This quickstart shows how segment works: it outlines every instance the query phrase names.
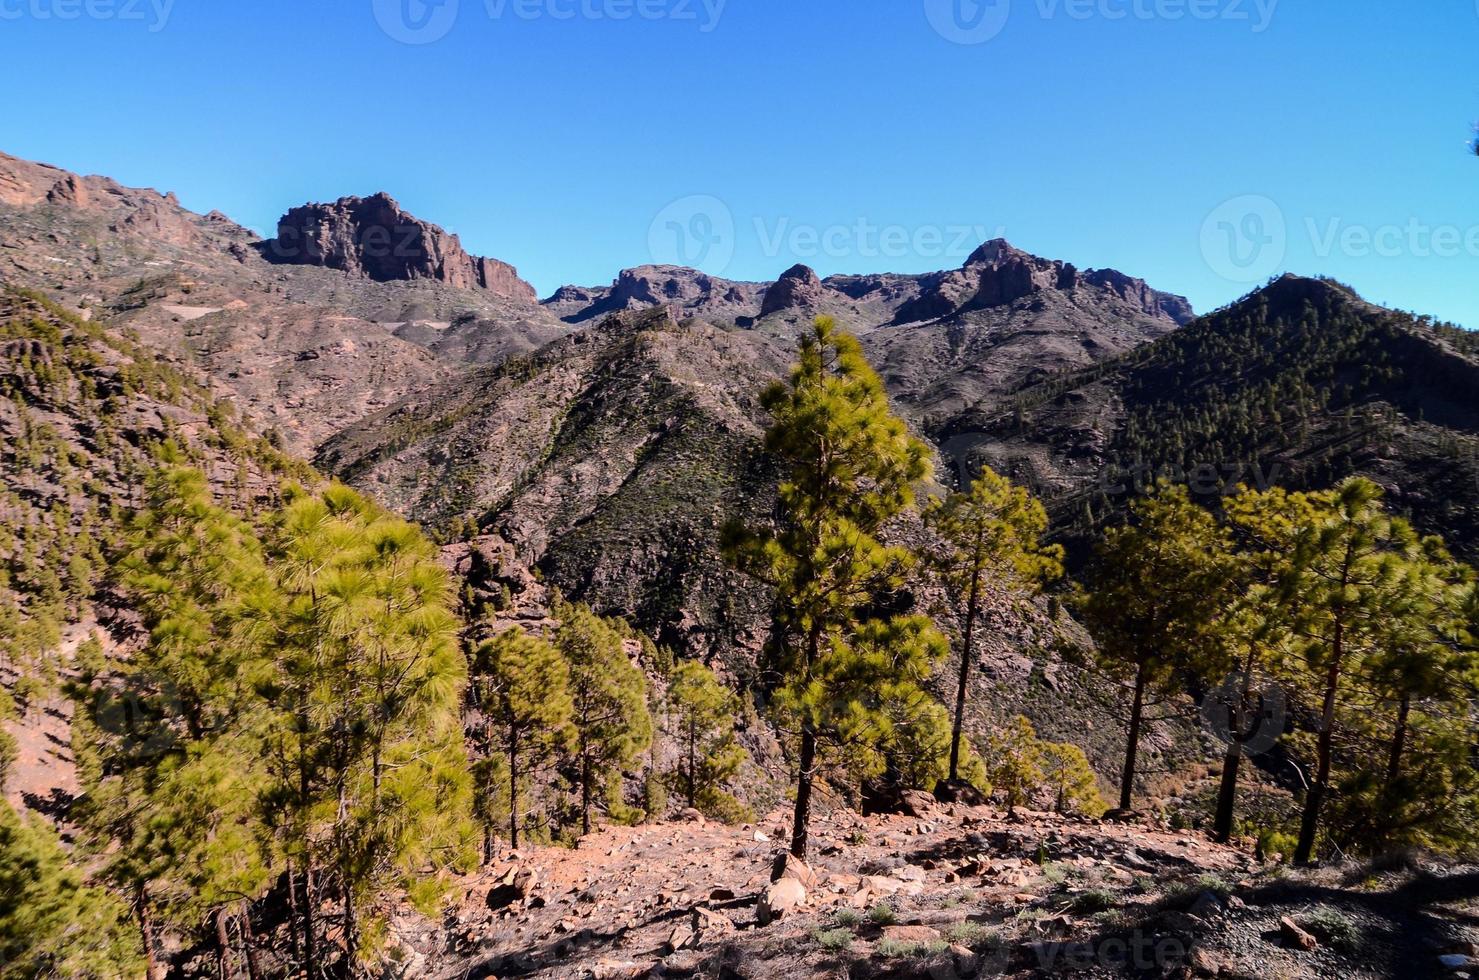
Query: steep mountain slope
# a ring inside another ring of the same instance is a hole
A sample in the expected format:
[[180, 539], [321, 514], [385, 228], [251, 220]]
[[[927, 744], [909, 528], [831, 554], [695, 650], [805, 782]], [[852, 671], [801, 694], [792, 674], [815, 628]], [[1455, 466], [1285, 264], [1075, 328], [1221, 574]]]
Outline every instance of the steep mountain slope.
[[1117, 513], [1134, 490], [1160, 475], [1188, 481], [1206, 500], [1237, 482], [1323, 487], [1352, 474], [1368, 475], [1387, 488], [1392, 505], [1411, 512], [1424, 528], [1441, 533], [1471, 558], [1479, 554], [1479, 361], [1472, 356], [1473, 338], [1449, 327], [1371, 305], [1338, 283], [1286, 276], [1240, 301], [1122, 358], [984, 400], [936, 434], [941, 441], [1029, 482], [1049, 499], [1059, 523], [1075, 538]]
[[[629, 622], [686, 655], [717, 659], [743, 684], [750, 684], [770, 622], [770, 595], [762, 584], [731, 569], [720, 549], [720, 530], [730, 518], [761, 521], [773, 510], [777, 476], [761, 445], [768, 419], [758, 401], [765, 384], [786, 374], [795, 348], [753, 331], [720, 329], [661, 309], [620, 313], [536, 353], [447, 382], [366, 420], [326, 443], [315, 463], [390, 506], [459, 537], [476, 533], [484, 536], [457, 549], [480, 601], [496, 601], [501, 586], [511, 587], [515, 604], [529, 591], [520, 566], [531, 565], [546, 583]], [[1023, 710], [1052, 738], [1076, 736], [1107, 773], [1120, 749], [1117, 727], [1100, 724], [1119, 710], [1124, 692], [1063, 662], [1060, 646], [1088, 642], [1071, 621], [1045, 601], [1037, 608], [994, 608], [978, 642], [968, 731], [978, 738]], [[957, 630], [958, 602], [920, 576], [908, 601], [935, 615], [945, 629]], [[899, 542], [922, 543], [924, 530], [911, 518], [889, 532]], [[1158, 731], [1147, 738], [1151, 754], [1171, 750], [1171, 741]], [[939, 671], [942, 697], [957, 668], [946, 664]]]
[[156, 454], [167, 441], [208, 475], [217, 496], [243, 512], [274, 498], [282, 479], [311, 477], [311, 472], [241, 425], [228, 403], [217, 400], [187, 366], [153, 353], [123, 335], [81, 319], [34, 293], [0, 289], [0, 516], [0, 682], [30, 700], [26, 724], [16, 726], [22, 753], [8, 792], [44, 801], [69, 786], [71, 763], [66, 736], [67, 705], [46, 686], [70, 666], [70, 657], [98, 623], [126, 620], [127, 614], [107, 592], [106, 574], [122, 538], [127, 515], [140, 504], [146, 476], [157, 464]]
[[1193, 311], [1183, 298], [1155, 290], [1144, 282], [1112, 270], [1079, 270], [1069, 263], [1036, 257], [998, 239], [981, 245], [959, 269], [912, 276], [886, 274], [819, 278], [810, 267], [796, 265], [771, 284], [732, 282], [674, 266], [649, 266], [624, 271], [612, 286], [600, 288], [563, 287], [543, 305], [569, 323], [582, 323], [615, 312], [665, 305], [715, 325], [767, 334], [790, 344], [818, 316], [831, 316], [844, 328], [858, 335], [903, 413], [925, 427], [939, 427], [979, 400], [1053, 373], [1094, 364], [1162, 336], [1191, 319]]
[[[249, 414], [278, 429], [286, 445], [305, 452], [348, 423], [479, 361], [547, 342], [570, 329], [534, 304], [532, 292], [505, 263], [468, 256], [454, 237], [403, 212], [391, 202], [381, 209], [356, 210], [346, 203], [297, 209], [284, 218], [299, 238], [318, 244], [289, 256], [278, 238], [267, 244], [217, 211], [201, 217], [181, 207], [175, 198], [0, 155], [0, 280], [42, 290], [94, 316], [125, 324], [154, 349], [184, 351]], [[372, 265], [381, 250], [400, 265], [388, 269]], [[289, 224], [295, 214], [304, 228]]]
[[559, 586], [629, 616], [665, 641], [696, 650], [727, 644], [732, 630], [755, 622], [754, 608], [739, 616], [728, 605], [760, 603], [760, 597], [738, 595], [718, 550], [719, 530], [727, 516], [767, 507], [769, 478], [757, 453], [764, 420], [757, 399], [766, 382], [783, 373], [791, 354], [759, 334], [725, 331], [693, 320], [678, 323], [667, 309], [619, 314], [528, 356], [517, 357], [423, 392], [329, 440], [318, 461], [399, 511], [443, 528], [465, 516], [498, 533]]
[[279, 431], [286, 446], [307, 453], [341, 429], [474, 364], [489, 364], [543, 346], [616, 313], [671, 306], [678, 316], [776, 338], [788, 345], [818, 315], [830, 315], [864, 341], [904, 412], [922, 424], [936, 427], [968, 404], [1044, 373], [1091, 364], [1164, 334], [1191, 317], [1186, 302], [1116, 271], [1078, 271], [1071, 265], [1026, 254], [999, 240], [982, 245], [961, 268], [920, 275], [878, 274], [821, 278], [804, 265], [791, 268], [774, 283], [733, 282], [681, 267], [647, 266], [626, 270], [609, 287], [563, 287], [541, 305], [509, 264], [468, 254], [454, 235], [408, 214], [386, 194], [295, 207], [281, 218], [275, 238], [264, 241], [219, 213], [195, 215], [167, 196], [0, 155], [0, 278], [54, 294], [102, 319], [119, 318], [155, 348], [185, 350], [249, 414]]

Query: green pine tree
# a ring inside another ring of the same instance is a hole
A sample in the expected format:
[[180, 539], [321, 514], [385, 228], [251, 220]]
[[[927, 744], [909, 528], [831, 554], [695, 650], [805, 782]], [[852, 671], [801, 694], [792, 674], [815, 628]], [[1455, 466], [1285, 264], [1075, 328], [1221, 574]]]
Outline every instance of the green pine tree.
[[1046, 510], [1025, 489], [1015, 486], [985, 466], [965, 493], [954, 493], [933, 504], [925, 514], [946, 545], [934, 561], [955, 597], [964, 595], [966, 604], [951, 740], [948, 779], [953, 783], [959, 780], [962, 734], [976, 627], [984, 609], [1001, 610], [1015, 600], [1034, 593], [1043, 582], [1062, 575], [1062, 547], [1040, 544], [1048, 525]]
[[553, 640], [569, 665], [573, 709], [575, 782], [578, 790], [582, 834], [590, 834], [592, 810], [598, 791], [606, 791], [622, 769], [631, 765], [648, 749], [653, 736], [645, 676], [626, 653], [621, 634], [611, 623], [593, 613], [587, 605], [556, 601], [553, 615], [561, 622]]
[[1026, 717], [1018, 715], [1003, 729], [989, 738], [986, 756], [988, 775], [996, 791], [1004, 796], [1010, 816], [1018, 806], [1026, 805], [1044, 782], [1045, 776], [1043, 769], [1044, 757], [1041, 744], [1031, 723]]
[[[502, 749], [508, 796], [508, 824], [511, 847], [518, 848], [520, 825], [524, 817], [518, 794], [521, 782], [542, 769], [574, 744], [570, 667], [558, 650], [544, 639], [530, 636], [515, 628], [481, 644], [474, 656], [474, 681], [482, 711], [497, 733], [490, 740]], [[491, 859], [485, 843], [485, 860]]]
[[[776, 591], [768, 666], [777, 683], [775, 702], [799, 743], [791, 852], [806, 857], [812, 794], [826, 744], [840, 745], [842, 727], [866, 734], [880, 730], [868, 710], [879, 701], [852, 698], [846, 685], [861, 672], [852, 661], [873, 653], [875, 635], [858, 642], [864, 627], [879, 625], [879, 601], [899, 588], [911, 560], [906, 550], [884, 546], [877, 537], [884, 523], [914, 503], [914, 484], [929, 474], [928, 451], [892, 413], [880, 379], [868, 365], [856, 341], [823, 317], [803, 340], [789, 383], [775, 383], [763, 394], [762, 403], [775, 420], [766, 434], [766, 448], [785, 466], [775, 527], [729, 528], [725, 543], [737, 563]], [[945, 647], [943, 638], [914, 645], [931, 655]], [[921, 631], [900, 630], [914, 641]], [[894, 657], [884, 652], [878, 662], [885, 665]], [[913, 668], [918, 656], [903, 657]]]
[[273, 583], [258, 596], [253, 609], [267, 648], [257, 686], [266, 699], [258, 719], [271, 777], [264, 801], [293, 872], [294, 905], [303, 914], [302, 946], [311, 973], [322, 963], [315, 911], [326, 894], [337, 895], [345, 961], [354, 964], [375, 952], [361, 941], [377, 929], [381, 907], [395, 888], [404, 886], [423, 907], [432, 909], [444, 893], [444, 871], [475, 861], [470, 782], [459, 717], [466, 677], [446, 574], [436, 561], [436, 550], [416, 527], [386, 515], [347, 487], [335, 484], [313, 494], [294, 489], [268, 534]]
[[1218, 596], [1225, 591], [1227, 547], [1224, 533], [1210, 513], [1191, 502], [1185, 487], [1161, 483], [1154, 492], [1132, 504], [1132, 524], [1110, 529], [1098, 549], [1090, 575], [1091, 591], [1079, 598], [1078, 609], [1097, 642], [1099, 664], [1112, 675], [1127, 679], [1132, 694], [1119, 806], [1127, 811], [1131, 806], [1147, 695], [1170, 685], [1175, 667], [1193, 665], [1203, 656], [1217, 620]]
[[671, 735], [679, 749], [679, 762], [675, 781], [689, 807], [695, 807], [712, 817], [735, 812], [738, 804], [722, 789], [748, 759], [748, 754], [735, 738], [735, 720], [739, 712], [739, 698], [721, 683], [712, 671], [697, 661], [682, 661], [672, 670], [667, 696], [667, 703], [673, 728]]
[[68, 859], [53, 831], [37, 817], [24, 819], [0, 799], [0, 912], [0, 972], [13, 977], [62, 977], [103, 980], [124, 976], [137, 976], [146, 968], [135, 930], [130, 926], [128, 909], [107, 890], [89, 885]]

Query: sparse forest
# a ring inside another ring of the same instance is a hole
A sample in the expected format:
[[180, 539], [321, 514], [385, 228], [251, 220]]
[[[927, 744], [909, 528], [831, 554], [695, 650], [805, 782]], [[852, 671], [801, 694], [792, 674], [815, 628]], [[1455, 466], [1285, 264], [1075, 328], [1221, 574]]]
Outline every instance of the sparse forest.
[[[989, 468], [955, 493], [931, 488], [931, 453], [899, 419], [855, 340], [824, 318], [801, 340], [798, 365], [761, 396], [771, 422], [764, 444], [783, 472], [772, 519], [725, 530], [733, 565], [772, 597], [772, 623], [753, 687], [661, 646], [623, 621], [553, 593], [546, 620], [495, 628], [496, 607], [468, 605], [423, 530], [224, 426], [204, 440], [165, 433], [145, 446], [104, 431], [130, 397], [181, 404], [190, 386], [164, 369], [105, 372], [119, 387], [96, 392], [100, 332], [29, 296], [39, 315], [5, 321], [28, 351], [1, 380], [26, 437], [6, 448], [12, 471], [41, 469], [67, 491], [44, 506], [23, 489], [7, 503], [4, 719], [67, 703], [80, 789], [61, 837], [43, 818], [0, 811], [0, 950], [21, 976], [167, 976], [188, 958], [225, 976], [373, 976], [387, 963], [389, 925], [405, 906], [434, 918], [455, 907], [467, 876], [530, 847], [578, 847], [603, 825], [655, 824], [682, 813], [731, 825], [756, 821], [753, 747], [777, 744], [790, 782], [786, 875], [803, 880], [820, 808], [919, 809], [919, 795], [1092, 821], [1105, 814], [1109, 787], [1079, 744], [1045, 739], [1019, 714], [991, 731], [967, 731], [982, 647], [1011, 615], [1065, 603], [1089, 631], [1081, 668], [1124, 691], [1125, 723], [1115, 816], [1133, 814], [1144, 790], [1141, 749], [1155, 707], [1200, 704], [1226, 736], [1206, 825], [1219, 842], [1241, 837], [1297, 863], [1413, 847], [1470, 858], [1479, 839], [1479, 775], [1472, 756], [1479, 590], [1473, 570], [1385, 507], [1379, 486], [1359, 478], [1313, 492], [1244, 489], [1207, 508], [1182, 487], [1162, 482], [1133, 502], [1123, 525], [1107, 528], [1078, 582], [1067, 583], [1044, 506]], [[33, 419], [42, 400], [65, 397], [95, 418], [120, 484], [102, 494]], [[1200, 425], [1224, 434], [1230, 453], [1265, 419], [1248, 406], [1132, 425], [1141, 446]], [[1276, 819], [1241, 807], [1250, 766], [1299, 803]], [[103, 600], [132, 609], [126, 643], [89, 617]], [[936, 587], [954, 612], [938, 623], [916, 595]], [[1275, 684], [1288, 707], [1272, 723], [1261, 701]], [[90, 624], [67, 657], [54, 652], [81, 621]], [[1277, 723], [1278, 760], [1254, 741]], [[10, 735], [0, 745], [0, 777], [18, 755]], [[773, 886], [760, 901], [772, 917], [784, 898]], [[501, 888], [518, 897], [530, 882], [511, 877]], [[223, 479], [221, 451], [243, 460]], [[1230, 353], [1187, 351], [1188, 364]], [[1289, 404], [1274, 379], [1265, 401]], [[1182, 364], [1170, 347], [1158, 372]]]

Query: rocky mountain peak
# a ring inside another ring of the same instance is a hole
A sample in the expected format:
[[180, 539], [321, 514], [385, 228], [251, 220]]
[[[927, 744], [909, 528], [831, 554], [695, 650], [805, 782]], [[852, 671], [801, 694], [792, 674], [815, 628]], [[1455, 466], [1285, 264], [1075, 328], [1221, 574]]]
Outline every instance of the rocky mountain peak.
[[331, 204], [311, 203], [289, 210], [279, 221], [276, 238], [261, 243], [259, 250], [266, 260], [280, 264], [323, 266], [381, 282], [433, 279], [461, 289], [485, 290], [501, 296], [532, 303], [537, 299], [533, 287], [521, 279], [512, 265], [491, 258], [469, 255], [456, 235], [405, 212], [396, 200], [384, 191], [365, 197], [344, 197]]
[[821, 301], [825, 287], [815, 271], [805, 264], [797, 264], [786, 271], [766, 292], [761, 312], [762, 317], [786, 310], [814, 308]]
[[722, 279], [692, 268], [668, 265], [645, 265], [622, 270], [614, 282], [608, 287], [564, 286], [557, 291], [543, 304], [568, 322], [583, 322], [626, 310], [668, 306], [690, 313], [704, 313], [730, 322], [740, 316], [754, 316], [765, 289], [763, 285]]

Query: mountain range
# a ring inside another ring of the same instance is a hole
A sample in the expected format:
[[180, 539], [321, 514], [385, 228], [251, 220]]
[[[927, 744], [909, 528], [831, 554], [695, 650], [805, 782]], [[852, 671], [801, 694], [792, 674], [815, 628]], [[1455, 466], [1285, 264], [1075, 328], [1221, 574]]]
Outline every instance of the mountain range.
[[698, 652], [726, 645], [755, 624], [727, 620], [728, 572], [716, 552], [718, 526], [739, 508], [765, 508], [759, 389], [786, 370], [800, 332], [822, 314], [859, 336], [901, 415], [940, 451], [937, 480], [951, 484], [966, 461], [988, 462], [1047, 500], [1060, 538], [1080, 546], [1154, 475], [1197, 477], [1207, 495], [1239, 481], [1312, 485], [1357, 472], [1377, 478], [1426, 527], [1446, 533], [1466, 555], [1477, 545], [1475, 342], [1464, 331], [1368, 304], [1339, 283], [1286, 276], [1225, 309], [1197, 318], [1186, 300], [1126, 274], [1032, 256], [999, 239], [982, 244], [961, 267], [932, 273], [821, 276], [799, 264], [767, 283], [729, 281], [689, 268], [649, 265], [622, 270], [608, 286], [563, 286], [542, 302], [509, 262], [468, 254], [455, 235], [410, 214], [385, 193], [289, 208], [266, 241], [217, 212], [192, 214], [172, 196], [0, 155], [0, 280], [40, 291], [195, 371], [276, 443], [433, 528], [463, 527], [502, 537], [555, 584]]

